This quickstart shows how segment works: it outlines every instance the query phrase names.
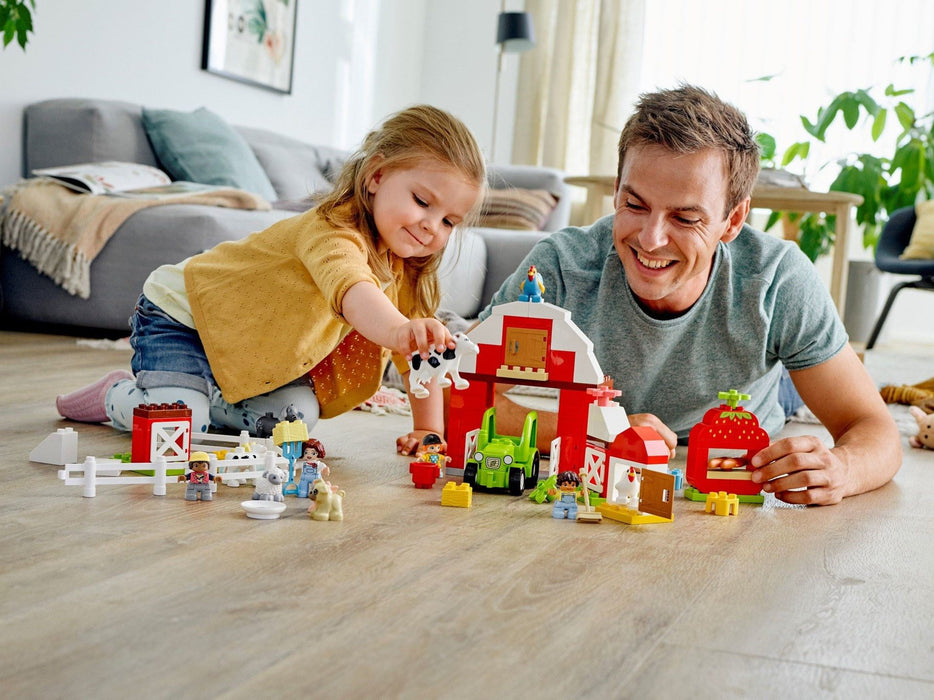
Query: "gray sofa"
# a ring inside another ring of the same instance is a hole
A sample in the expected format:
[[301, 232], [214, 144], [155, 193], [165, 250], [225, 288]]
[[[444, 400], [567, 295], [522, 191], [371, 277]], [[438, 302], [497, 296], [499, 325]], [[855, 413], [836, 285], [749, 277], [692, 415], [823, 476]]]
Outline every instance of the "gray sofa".
[[[250, 211], [178, 204], [143, 209], [130, 217], [110, 239], [90, 267], [91, 294], [89, 300], [70, 295], [8, 248], [0, 253], [0, 320], [5, 328], [49, 328], [92, 335], [118, 335], [127, 333], [127, 321], [147, 274], [160, 265], [177, 262], [226, 240], [238, 239], [295, 213], [274, 207], [271, 211]], [[110, 160], [159, 165], [141, 123], [141, 106], [122, 102], [85, 99], [55, 99], [29, 105], [24, 113], [23, 176], [38, 168]], [[544, 232], [475, 228], [449, 247], [442, 270], [443, 306], [466, 318], [474, 317]], [[347, 154], [337, 149], [308, 144], [261, 129], [237, 127], [256, 155], [281, 200], [293, 200], [330, 187], [330, 179]], [[549, 190], [559, 201], [542, 228], [549, 232], [568, 225], [571, 197], [560, 170], [528, 166], [490, 166], [490, 185], [495, 188], [513, 187]]]

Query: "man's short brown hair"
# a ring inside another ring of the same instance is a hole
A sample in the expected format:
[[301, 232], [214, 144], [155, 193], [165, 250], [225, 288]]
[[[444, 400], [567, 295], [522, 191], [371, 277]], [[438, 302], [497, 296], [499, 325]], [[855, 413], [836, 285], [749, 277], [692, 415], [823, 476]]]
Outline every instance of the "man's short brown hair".
[[617, 178], [621, 176], [624, 159], [627, 152], [634, 147], [649, 145], [661, 146], [675, 153], [693, 153], [706, 149], [714, 149], [723, 152], [727, 168], [728, 182], [727, 206], [724, 217], [742, 200], [750, 196], [758, 175], [760, 154], [757, 142], [745, 116], [739, 109], [723, 101], [714, 94], [696, 86], [683, 84], [676, 88], [641, 94], [636, 109], [624, 127], [619, 140]]

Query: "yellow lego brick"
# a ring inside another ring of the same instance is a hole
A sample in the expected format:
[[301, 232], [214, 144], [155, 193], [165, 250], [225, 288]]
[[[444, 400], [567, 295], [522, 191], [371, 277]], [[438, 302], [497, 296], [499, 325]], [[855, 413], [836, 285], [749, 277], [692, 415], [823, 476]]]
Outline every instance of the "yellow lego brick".
[[292, 442], [304, 442], [309, 438], [306, 424], [299, 420], [294, 421], [281, 421], [273, 428], [273, 439], [275, 444], [279, 446], [285, 443]]
[[712, 492], [708, 494], [705, 502], [705, 513], [714, 512], [715, 515], [721, 516], [738, 515], [739, 505], [738, 495], [729, 493], [722, 491], [717, 492]]
[[441, 502], [441, 506], [447, 506], [469, 508], [472, 504], [472, 489], [470, 485], [466, 483], [458, 484], [453, 481], [448, 481], [442, 489]]
[[604, 503], [596, 507], [596, 510], [606, 518], [622, 522], [629, 525], [642, 524], [670, 523], [674, 519], [670, 519], [655, 515], [641, 512], [621, 505]]

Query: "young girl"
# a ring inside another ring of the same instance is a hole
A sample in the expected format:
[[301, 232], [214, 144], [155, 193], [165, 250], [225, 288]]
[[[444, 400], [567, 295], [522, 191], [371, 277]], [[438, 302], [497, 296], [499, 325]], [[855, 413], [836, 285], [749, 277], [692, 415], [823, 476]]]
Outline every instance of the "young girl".
[[[314, 209], [238, 241], [226, 242], [180, 263], [160, 267], [148, 277], [131, 320], [132, 371], [114, 371], [88, 387], [57, 399], [58, 412], [65, 418], [87, 422], [111, 421], [118, 429], [131, 430], [133, 409], [140, 404], [182, 402], [192, 409], [193, 429], [204, 432], [211, 425], [255, 432], [257, 421], [269, 412], [282, 419], [289, 407], [311, 428], [316, 421], [354, 408], [377, 391], [390, 351], [401, 369], [408, 355], [454, 346], [450, 333], [433, 315], [441, 298], [436, 272], [445, 246], [455, 227], [475, 217], [485, 179], [484, 157], [469, 130], [452, 115], [427, 105], [399, 111], [369, 135], [343, 168], [334, 189]], [[419, 440], [427, 431], [443, 434], [441, 392], [433, 389], [429, 398], [412, 400], [414, 431], [399, 440]]]

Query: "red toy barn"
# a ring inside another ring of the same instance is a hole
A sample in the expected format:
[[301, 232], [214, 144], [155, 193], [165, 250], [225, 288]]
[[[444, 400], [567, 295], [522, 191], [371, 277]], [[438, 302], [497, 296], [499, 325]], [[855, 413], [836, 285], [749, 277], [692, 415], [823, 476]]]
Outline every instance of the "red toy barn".
[[191, 409], [180, 403], [173, 404], [141, 404], [134, 409], [132, 432], [131, 460], [135, 463], [148, 463], [154, 461], [160, 455], [168, 462], [187, 462], [189, 456], [191, 429]]
[[448, 436], [448, 451], [453, 469], [462, 469], [470, 446], [466, 444], [466, 435], [480, 426], [483, 412], [493, 404], [494, 384], [498, 382], [551, 387], [560, 389], [557, 432], [561, 436], [559, 461], [569, 465], [582, 465], [588, 417], [588, 405], [592, 401], [586, 390], [597, 386], [605, 379], [593, 352], [592, 343], [570, 319], [571, 312], [548, 303], [513, 302], [494, 307], [491, 315], [469, 334], [481, 351], [477, 355], [465, 357], [460, 366], [460, 374], [471, 382], [467, 389], [451, 391]]

